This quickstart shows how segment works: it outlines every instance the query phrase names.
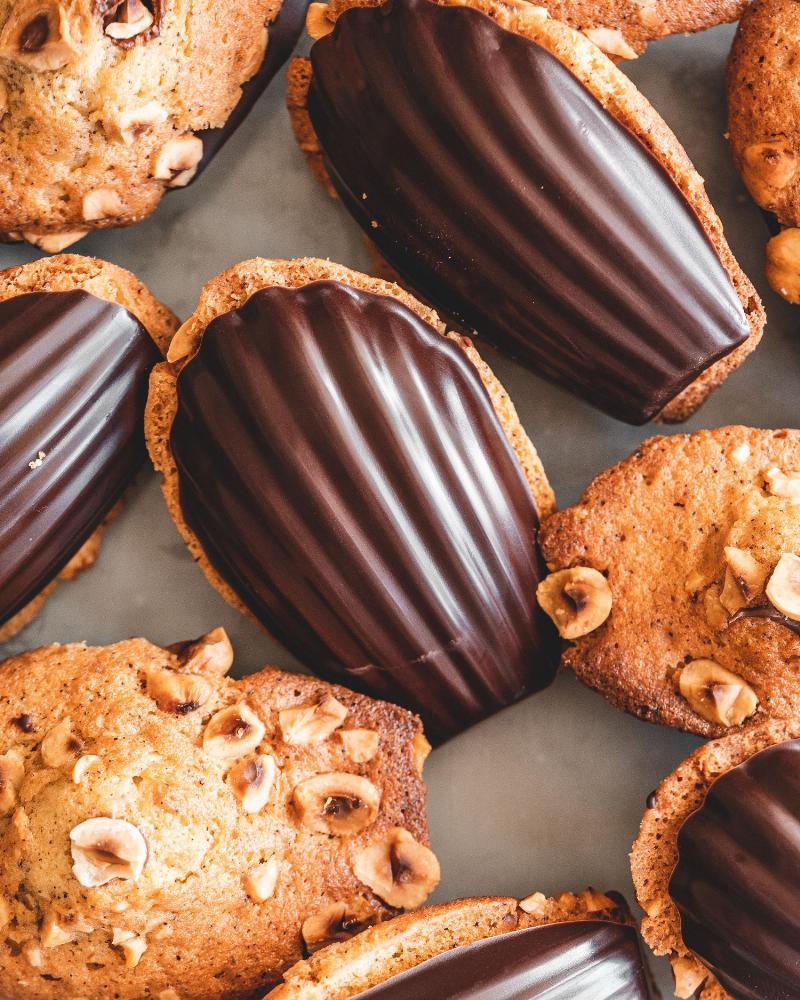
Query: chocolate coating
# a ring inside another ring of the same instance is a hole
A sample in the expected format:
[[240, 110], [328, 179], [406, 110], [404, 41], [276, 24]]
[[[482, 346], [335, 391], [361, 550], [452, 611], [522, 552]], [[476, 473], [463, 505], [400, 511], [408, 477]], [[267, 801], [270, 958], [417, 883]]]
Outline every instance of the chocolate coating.
[[766, 605], [762, 606], [752, 607], [742, 609], [731, 616], [729, 624], [733, 624], [737, 621], [748, 618], [755, 619], [768, 620], [784, 626], [797, 634], [800, 634], [800, 622], [790, 619], [771, 605]]
[[424, 297], [537, 372], [619, 418], [636, 424], [648, 420], [706, 369], [749, 337], [749, 326], [733, 284], [696, 214], [671, 177], [635, 136], [620, 124], [557, 59], [536, 43], [503, 29], [476, 9], [439, 6], [429, 0], [391, 0], [384, 7], [349, 9], [338, 20], [334, 32], [315, 43], [311, 51], [314, 74], [307, 105], [333, 182], [344, 203], [387, 260]]
[[128, 310], [80, 290], [23, 294], [0, 302], [0, 623], [6, 621], [34, 597], [54, 578], [96, 528], [129, 483], [144, 458], [143, 417], [149, 371], [161, 355], [145, 329]]
[[540, 997], [550, 1000], [648, 1000], [652, 997], [635, 930], [629, 926], [589, 920], [543, 925], [505, 934], [445, 952], [358, 995], [360, 1000], [421, 1000], [426, 997], [441, 1000], [530, 1000]]
[[170, 440], [179, 475], [181, 511], [217, 571], [258, 619], [316, 673], [419, 711], [436, 740], [452, 734], [553, 680], [556, 652], [554, 633], [536, 606], [535, 591], [542, 572], [535, 541], [539, 521], [529, 488], [477, 372], [461, 350], [396, 300], [325, 280], [294, 289], [272, 287], [256, 292], [242, 308], [214, 319], [205, 332], [201, 348], [178, 375], [178, 408]]
[[680, 912], [683, 940], [713, 972], [727, 991], [738, 1000], [796, 1000], [800, 993], [800, 740], [793, 740], [765, 749], [719, 777], [711, 786], [702, 805], [685, 822], [678, 835], [679, 858], [668, 889]]

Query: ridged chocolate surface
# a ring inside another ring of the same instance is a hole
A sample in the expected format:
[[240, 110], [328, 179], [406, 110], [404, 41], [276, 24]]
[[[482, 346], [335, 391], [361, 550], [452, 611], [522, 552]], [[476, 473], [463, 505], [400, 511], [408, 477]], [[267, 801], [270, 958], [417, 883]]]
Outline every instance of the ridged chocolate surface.
[[0, 302], [0, 623], [10, 618], [53, 579], [97, 526], [126, 487], [144, 458], [143, 417], [149, 372], [160, 356], [147, 331], [128, 310], [80, 290], [20, 295]]
[[462, 351], [397, 301], [324, 280], [296, 289], [268, 288], [255, 293], [242, 308], [213, 320], [198, 352], [178, 378], [178, 410], [170, 438], [179, 473], [181, 510], [215, 567], [254, 615], [316, 673], [419, 710], [435, 738], [444, 738], [551, 681], [554, 672], [552, 632], [536, 608], [535, 593], [541, 571], [535, 541], [538, 519], [528, 486], [477, 373]]
[[349, 9], [338, 19], [335, 31], [312, 46], [313, 80], [307, 104], [334, 183], [345, 204], [388, 261], [427, 299], [541, 374], [623, 420], [645, 422], [709, 366], [749, 337], [749, 326], [734, 287], [696, 215], [673, 180], [633, 134], [616, 121], [560, 62], [536, 43], [508, 31], [472, 8], [439, 6], [429, 0], [392, 0], [382, 8]]
[[359, 995], [359, 1000], [528, 1000], [541, 997], [550, 1000], [650, 1000], [651, 994], [635, 930], [630, 927], [599, 921], [578, 921], [539, 926], [498, 936], [446, 952]]
[[796, 1000], [800, 995], [800, 740], [792, 740], [763, 750], [715, 780], [701, 807], [686, 820], [678, 836], [679, 860], [670, 883], [670, 893], [680, 911], [683, 938], [736, 1000]]

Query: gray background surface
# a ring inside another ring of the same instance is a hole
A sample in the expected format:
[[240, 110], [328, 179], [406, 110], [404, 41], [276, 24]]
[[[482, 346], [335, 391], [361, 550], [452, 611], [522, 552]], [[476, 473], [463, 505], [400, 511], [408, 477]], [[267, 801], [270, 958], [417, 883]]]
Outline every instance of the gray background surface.
[[[649, 791], [698, 743], [696, 739], [638, 721], [619, 712], [565, 674], [550, 689], [498, 715], [433, 753], [427, 766], [433, 846], [442, 863], [443, 877], [434, 901], [462, 895], [552, 893], [585, 887], [616, 888], [634, 898], [626, 859]], [[314, 254], [367, 270], [368, 259], [355, 224], [315, 183], [294, 143], [284, 105], [283, 74], [195, 186], [169, 195], [154, 216], [130, 230], [95, 232], [72, 249], [106, 258], [132, 270], [183, 319], [191, 312], [202, 284], [225, 268], [251, 256], [293, 257]], [[659, 42], [627, 70], [676, 132], [704, 177], [735, 253], [765, 299], [770, 320], [763, 345], [686, 426], [669, 432], [741, 422], [766, 427], [794, 426], [800, 359], [795, 330], [800, 314], [771, 293], [763, 277], [764, 222], [733, 170], [725, 139], [724, 65], [733, 30], [725, 26], [702, 35]], [[63, 585], [31, 626], [0, 650], [4, 656], [45, 643], [84, 640], [98, 645], [138, 634], [162, 644], [194, 636], [221, 624], [227, 628], [236, 648], [235, 673], [250, 672], [267, 663], [300, 670], [292, 656], [225, 604], [194, 564], [169, 519], [153, 472], [144, 470], [121, 515], [108, 531], [97, 566], [77, 581]], [[597, 472], [628, 454], [658, 428], [630, 428], [601, 415], [484, 347], [481, 351], [507, 387], [540, 454], [562, 507], [572, 503]], [[2, 268], [34, 258], [39, 252], [19, 245], [0, 247]], [[671, 996], [671, 978], [666, 961], [656, 962], [663, 991]]]

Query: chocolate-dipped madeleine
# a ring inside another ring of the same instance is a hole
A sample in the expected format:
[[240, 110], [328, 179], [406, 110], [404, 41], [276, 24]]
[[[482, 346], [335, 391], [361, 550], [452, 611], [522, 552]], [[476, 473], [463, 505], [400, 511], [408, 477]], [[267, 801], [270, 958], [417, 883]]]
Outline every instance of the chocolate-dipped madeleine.
[[647, 915], [642, 922], [643, 936], [657, 954], [669, 955], [675, 974], [677, 996], [714, 1000], [793, 1000], [800, 995], [800, 913], [798, 906], [800, 859], [800, 724], [791, 721], [766, 723], [703, 745], [673, 771], [650, 799], [632, 855], [632, 872], [639, 900]]
[[435, 313], [395, 286], [319, 260], [271, 261], [257, 259], [238, 265], [207, 284], [194, 315], [182, 327], [151, 380], [146, 429], [151, 456], [164, 477], [164, 490], [173, 519], [212, 583], [234, 606], [247, 611], [317, 673], [413, 708], [422, 715], [429, 733], [439, 741], [552, 681], [556, 635], [534, 601], [541, 570], [535, 539], [540, 517], [553, 509], [553, 496], [537, 456], [508, 397], [466, 338], [447, 333]]
[[149, 371], [162, 355], [178, 322], [129, 272], [100, 260], [65, 255], [0, 271], [0, 641], [9, 638], [31, 619], [59, 578], [66, 579], [92, 564], [97, 553], [102, 525], [145, 457], [142, 423]]
[[576, 1000], [653, 1000], [650, 979], [629, 913], [621, 897], [612, 898], [589, 890], [577, 895], [566, 893], [551, 899], [538, 892], [523, 900], [489, 897], [458, 900], [416, 911], [369, 929], [345, 942], [332, 944], [286, 971], [283, 984], [268, 994], [267, 1000], [452, 1000], [469, 996], [472, 1000]]
[[300, 143], [386, 260], [412, 288], [445, 314], [508, 352], [537, 372], [620, 419], [639, 424], [652, 418], [683, 419], [755, 348], [765, 319], [758, 296], [732, 256], [700, 178], [672, 132], [634, 86], [589, 39], [530, 3], [481, 0], [455, 5], [424, 0], [392, 0], [379, 6], [368, 0], [335, 0], [327, 7], [315, 5], [308, 21], [318, 38], [307, 61], [296, 61], [291, 72], [289, 101]]

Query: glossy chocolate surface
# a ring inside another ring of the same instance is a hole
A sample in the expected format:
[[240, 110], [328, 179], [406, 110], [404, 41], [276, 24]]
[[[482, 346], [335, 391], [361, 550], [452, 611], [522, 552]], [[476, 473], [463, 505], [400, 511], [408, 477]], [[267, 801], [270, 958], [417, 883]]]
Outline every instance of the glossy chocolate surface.
[[733, 624], [737, 621], [744, 619], [758, 619], [771, 621], [785, 627], [800, 635], [800, 622], [790, 619], [776, 608], [771, 605], [764, 605], [742, 609], [731, 616], [729, 624]]
[[385, 258], [424, 297], [537, 372], [619, 418], [635, 423], [647, 421], [714, 362], [749, 337], [749, 326], [734, 287], [696, 215], [673, 180], [635, 136], [614, 119], [560, 62], [536, 43], [508, 31], [472, 8], [439, 6], [427, 0], [391, 0], [385, 7], [350, 9], [338, 19], [335, 31], [312, 46], [313, 80], [307, 104], [332, 180], [345, 204]]
[[477, 373], [462, 350], [393, 299], [324, 280], [296, 289], [270, 288], [256, 292], [241, 309], [216, 318], [206, 330], [199, 353], [181, 370], [171, 444], [179, 472], [182, 512], [214, 566], [252, 613], [317, 674], [419, 710], [433, 738], [444, 738], [553, 680], [555, 635], [536, 606], [535, 593], [541, 570], [535, 541], [538, 520], [530, 490]]
[[359, 1000], [499, 1000], [532, 1000], [539, 997], [548, 1000], [649, 1000], [651, 993], [635, 930], [631, 927], [600, 921], [578, 921], [539, 926], [501, 935], [446, 952], [359, 995]]
[[149, 372], [160, 356], [147, 331], [128, 310], [80, 290], [20, 295], [0, 302], [0, 624], [34, 598], [59, 572], [91, 534], [131, 480], [144, 458], [143, 415]]
[[670, 893], [680, 911], [683, 940], [713, 972], [728, 992], [738, 1000], [796, 1000], [800, 995], [800, 740], [792, 740], [763, 750], [726, 773], [712, 784], [701, 807], [686, 820], [678, 836], [679, 860], [670, 883]]

